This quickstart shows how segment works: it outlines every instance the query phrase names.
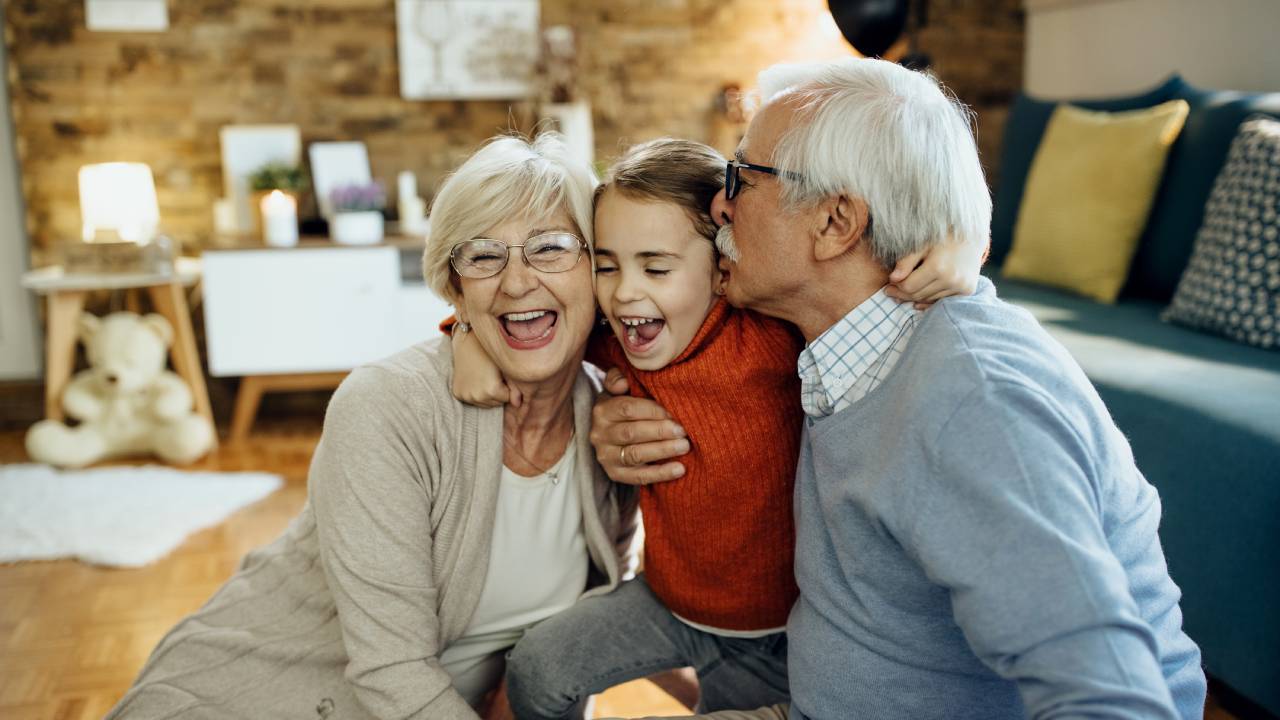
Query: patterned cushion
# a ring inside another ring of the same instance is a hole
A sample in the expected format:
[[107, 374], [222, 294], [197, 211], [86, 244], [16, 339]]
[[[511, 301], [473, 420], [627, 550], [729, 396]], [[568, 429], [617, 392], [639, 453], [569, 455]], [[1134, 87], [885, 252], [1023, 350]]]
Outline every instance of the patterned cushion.
[[1259, 116], [1242, 124], [1231, 146], [1226, 163], [1216, 179], [1205, 212], [1205, 218], [1196, 239], [1192, 256], [1169, 308], [1161, 315], [1165, 320], [1220, 334], [1235, 340], [1268, 349], [1280, 349], [1280, 121]]

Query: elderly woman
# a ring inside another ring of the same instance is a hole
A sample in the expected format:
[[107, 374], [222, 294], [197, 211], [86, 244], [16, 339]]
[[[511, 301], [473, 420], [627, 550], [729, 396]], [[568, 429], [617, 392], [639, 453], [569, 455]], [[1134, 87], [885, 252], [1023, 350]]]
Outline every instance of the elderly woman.
[[625, 487], [610, 484], [597, 466], [587, 435], [596, 386], [581, 362], [595, 313], [591, 260], [591, 171], [569, 160], [561, 138], [546, 133], [531, 143], [510, 136], [493, 140], [462, 165], [442, 188], [432, 208], [433, 233], [424, 257], [425, 276], [435, 291], [456, 305], [457, 314], [526, 399], [519, 407], [480, 409], [456, 402], [451, 393], [452, 357], [448, 342], [426, 342], [354, 371], [335, 393], [311, 467], [308, 504], [279, 540], [247, 556], [239, 570], [200, 611], [184, 620], [162, 640], [110, 718], [475, 718], [502, 677], [504, 654], [528, 628], [586, 596], [610, 591], [631, 570], [627, 550], [635, 525], [635, 498]]

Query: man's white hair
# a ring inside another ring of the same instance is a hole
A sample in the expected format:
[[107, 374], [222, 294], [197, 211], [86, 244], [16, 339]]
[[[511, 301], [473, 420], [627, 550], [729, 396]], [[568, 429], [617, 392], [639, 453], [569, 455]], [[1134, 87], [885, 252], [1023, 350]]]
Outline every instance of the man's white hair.
[[590, 250], [593, 246], [592, 199], [598, 180], [590, 167], [573, 158], [562, 136], [554, 132], [543, 132], [533, 140], [511, 135], [492, 138], [449, 176], [434, 199], [430, 215], [431, 231], [423, 256], [423, 273], [427, 286], [446, 301], [455, 302], [456, 287], [452, 282], [450, 254], [455, 244], [476, 238], [509, 220], [523, 218], [536, 222], [564, 209]]
[[840, 193], [859, 198], [868, 205], [870, 217], [869, 234], [873, 256], [887, 268], [906, 255], [943, 242], [950, 235], [967, 243], [985, 243], [990, 228], [991, 200], [978, 157], [970, 111], [946, 92], [931, 75], [913, 71], [883, 60], [854, 58], [826, 63], [776, 65], [759, 74], [759, 86], [767, 104], [786, 99], [799, 105], [793, 126], [782, 134], [768, 162], [788, 173], [781, 176], [783, 207], [797, 208]]

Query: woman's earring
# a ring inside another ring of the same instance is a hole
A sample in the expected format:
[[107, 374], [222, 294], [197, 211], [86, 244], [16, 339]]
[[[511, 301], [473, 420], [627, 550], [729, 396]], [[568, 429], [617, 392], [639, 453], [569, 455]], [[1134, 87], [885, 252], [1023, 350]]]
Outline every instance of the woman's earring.
[[472, 328], [470, 324], [464, 321], [457, 321], [454, 326], [454, 332], [458, 334], [465, 334], [471, 332]]

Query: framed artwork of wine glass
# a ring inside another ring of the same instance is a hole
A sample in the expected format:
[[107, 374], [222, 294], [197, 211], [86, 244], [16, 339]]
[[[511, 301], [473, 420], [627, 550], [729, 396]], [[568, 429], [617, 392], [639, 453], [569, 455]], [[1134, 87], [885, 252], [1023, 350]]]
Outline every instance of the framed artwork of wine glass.
[[409, 99], [518, 99], [533, 93], [533, 76], [539, 53], [539, 0], [396, 0], [398, 54], [402, 97]]

